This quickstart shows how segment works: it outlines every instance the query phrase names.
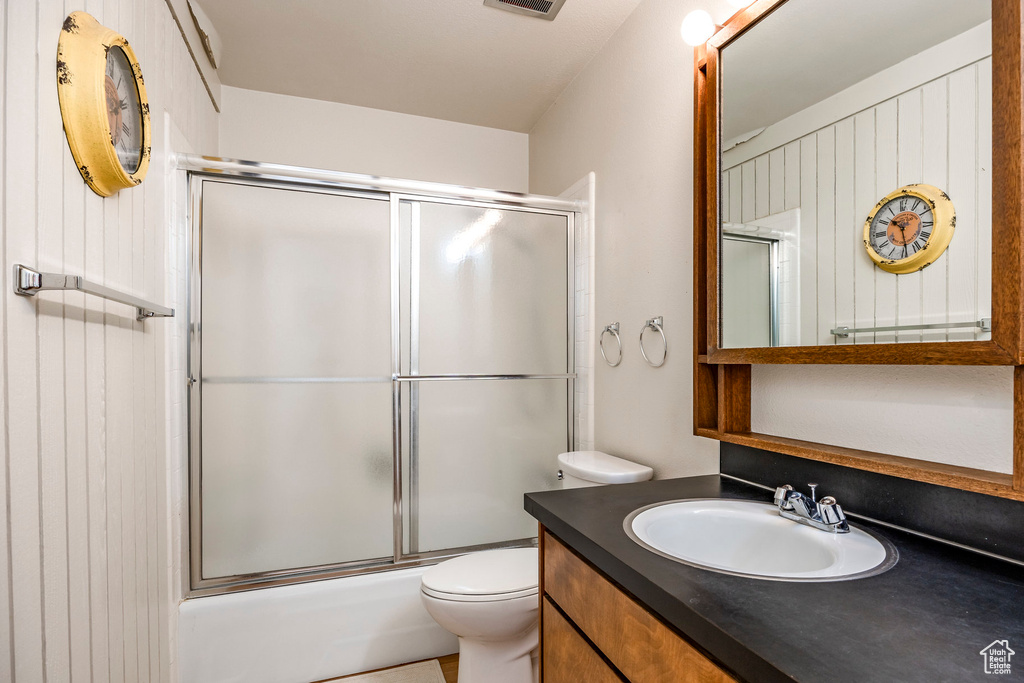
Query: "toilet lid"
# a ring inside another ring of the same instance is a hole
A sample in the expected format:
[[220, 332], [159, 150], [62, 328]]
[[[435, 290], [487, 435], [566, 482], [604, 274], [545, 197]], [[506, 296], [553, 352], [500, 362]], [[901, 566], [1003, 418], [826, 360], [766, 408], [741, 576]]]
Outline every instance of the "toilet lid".
[[538, 552], [536, 548], [518, 548], [478, 552], [451, 559], [432, 567], [423, 574], [421, 583], [424, 593], [443, 599], [469, 601], [509, 599], [536, 594], [538, 587]]

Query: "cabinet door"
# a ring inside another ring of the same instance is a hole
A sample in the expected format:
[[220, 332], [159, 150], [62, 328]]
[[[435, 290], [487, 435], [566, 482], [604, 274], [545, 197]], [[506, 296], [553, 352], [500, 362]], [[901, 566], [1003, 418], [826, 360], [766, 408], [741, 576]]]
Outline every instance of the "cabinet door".
[[621, 683], [622, 679], [608, 666], [597, 652], [583, 639], [572, 625], [559, 613], [549, 598], [545, 597], [543, 603], [543, 683], [578, 683], [583, 680], [589, 683]]
[[623, 676], [633, 683], [736, 683], [734, 679], [718, 666], [550, 534], [545, 532], [543, 542], [543, 587], [550, 598]]

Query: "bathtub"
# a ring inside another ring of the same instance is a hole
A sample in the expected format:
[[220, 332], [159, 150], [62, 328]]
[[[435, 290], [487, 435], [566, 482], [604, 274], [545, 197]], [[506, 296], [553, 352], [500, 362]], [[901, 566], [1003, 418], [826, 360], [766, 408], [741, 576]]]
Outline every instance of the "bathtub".
[[423, 608], [419, 594], [420, 578], [427, 567], [413, 568], [186, 600], [179, 606], [178, 671], [182, 683], [304, 683], [458, 652], [457, 638], [437, 625]]

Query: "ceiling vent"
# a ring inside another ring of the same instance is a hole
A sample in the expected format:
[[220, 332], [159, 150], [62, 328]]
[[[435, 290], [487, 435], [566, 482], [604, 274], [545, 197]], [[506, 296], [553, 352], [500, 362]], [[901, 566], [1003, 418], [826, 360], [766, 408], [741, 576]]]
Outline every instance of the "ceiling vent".
[[566, 0], [484, 0], [483, 5], [502, 9], [516, 13], [550, 20], [554, 19]]

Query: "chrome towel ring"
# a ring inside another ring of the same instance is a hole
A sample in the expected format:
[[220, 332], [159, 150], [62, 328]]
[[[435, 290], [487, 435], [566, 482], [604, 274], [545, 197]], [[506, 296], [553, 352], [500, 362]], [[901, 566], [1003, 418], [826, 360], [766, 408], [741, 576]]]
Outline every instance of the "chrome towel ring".
[[[667, 340], [663, 328], [663, 316], [657, 316], [657, 317], [647, 320], [640, 332], [639, 344], [642, 356], [647, 363], [653, 367], [661, 367], [667, 358]], [[664, 350], [661, 360], [655, 364], [646, 354], [643, 343], [643, 337], [644, 333], [648, 328], [652, 328], [660, 334], [663, 341]]]
[[[601, 354], [607, 364], [612, 367], [616, 367], [621, 363], [623, 355], [621, 339], [619, 333], [619, 323], [615, 322], [605, 327], [602, 332], [599, 338], [599, 345]], [[617, 359], [613, 362], [608, 359], [603, 342], [605, 333], [611, 333], [615, 338], [618, 348], [618, 352]]]

